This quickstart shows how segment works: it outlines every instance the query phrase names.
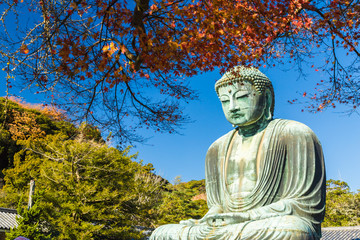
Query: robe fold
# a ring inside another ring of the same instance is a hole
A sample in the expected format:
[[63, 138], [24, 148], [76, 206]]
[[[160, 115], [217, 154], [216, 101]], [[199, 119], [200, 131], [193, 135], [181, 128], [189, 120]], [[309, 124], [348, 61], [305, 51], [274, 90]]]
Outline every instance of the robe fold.
[[249, 220], [245, 222], [216, 227], [205, 224], [200, 224], [192, 226], [187, 226], [179, 224], [171, 224], [162, 226], [156, 229], [150, 239], [163, 240], [179, 239], [186, 240], [216, 239], [223, 240], [264, 239], [321, 239], [321, 223], [324, 217], [325, 207], [325, 169], [321, 145], [312, 130], [305, 125], [291, 120], [276, 119], [271, 121], [265, 129], [256, 156], [257, 179], [256, 184], [251, 193], [244, 197], [234, 198], [229, 192], [226, 185], [226, 163], [228, 159], [230, 143], [237, 131], [233, 130], [216, 141], [211, 145], [207, 153], [205, 169], [206, 173], [206, 183], [207, 201], [209, 209], [216, 207], [221, 209], [225, 213], [247, 212], [250, 216]]

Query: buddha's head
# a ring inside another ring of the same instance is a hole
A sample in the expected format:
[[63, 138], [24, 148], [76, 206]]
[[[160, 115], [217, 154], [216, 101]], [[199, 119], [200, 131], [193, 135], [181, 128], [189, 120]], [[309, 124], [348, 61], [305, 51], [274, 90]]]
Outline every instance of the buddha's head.
[[257, 122], [262, 122], [271, 120], [273, 116], [274, 106], [274, 93], [272, 85], [269, 79], [261, 72], [257, 68], [249, 67], [237, 66], [224, 74], [221, 79], [218, 80], [215, 85], [215, 89], [221, 102], [226, 119], [235, 126], [242, 127], [250, 126]]

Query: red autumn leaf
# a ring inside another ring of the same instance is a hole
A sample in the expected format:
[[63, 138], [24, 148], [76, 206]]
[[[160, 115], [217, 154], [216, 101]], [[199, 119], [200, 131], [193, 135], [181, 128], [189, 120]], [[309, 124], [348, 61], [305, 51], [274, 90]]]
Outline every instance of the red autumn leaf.
[[29, 50], [26, 44], [23, 44], [20, 48], [20, 52], [24, 54], [28, 54], [29, 52]]

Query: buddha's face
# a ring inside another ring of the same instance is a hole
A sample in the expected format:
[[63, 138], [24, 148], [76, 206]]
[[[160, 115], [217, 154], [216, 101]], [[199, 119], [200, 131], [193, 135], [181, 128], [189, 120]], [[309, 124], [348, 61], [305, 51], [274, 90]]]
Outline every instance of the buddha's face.
[[235, 83], [231, 85], [224, 86], [219, 88], [218, 92], [219, 96], [226, 119], [232, 124], [241, 127], [250, 125], [256, 122], [261, 119], [264, 114], [266, 104], [265, 95], [258, 92], [251, 83], [247, 81]]

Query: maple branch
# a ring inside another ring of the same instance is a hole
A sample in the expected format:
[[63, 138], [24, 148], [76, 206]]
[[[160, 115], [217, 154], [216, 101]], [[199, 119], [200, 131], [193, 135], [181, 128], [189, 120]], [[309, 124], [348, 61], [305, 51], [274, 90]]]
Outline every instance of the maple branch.
[[[15, 65], [14, 61], [15, 62], [16, 60], [20, 65], [20, 63], [23, 64], [28, 67], [34, 70], [37, 69], [28, 64], [23, 61], [18, 60], [16, 57], [8, 55], [8, 54], [0, 50], [0, 54], [12, 60], [13, 62], [12, 64]], [[14, 70], [13, 68], [12, 71]]]
[[112, 0], [112, 1], [107, 7], [105, 11], [104, 17], [103, 18], [101, 22], [100, 37], [101, 40], [103, 32], [103, 27], [105, 23], [106, 20], [108, 20], [108, 13], [111, 8], [118, 0]]
[[120, 47], [120, 51], [118, 52], [119, 56], [122, 52], [129, 60], [136, 61], [136, 57], [137, 58], [133, 53], [132, 54], [126, 45], [119, 40], [115, 38], [111, 40], [115, 41]]
[[103, 83], [105, 79], [108, 75], [115, 67], [118, 63], [119, 65], [119, 61], [118, 60], [114, 62], [112, 66], [108, 69], [106, 73], [104, 73], [101, 79], [101, 80], [96, 81], [95, 85], [92, 88], [92, 97], [90, 99], [88, 106], [86, 110], [85, 117], [87, 117], [90, 110], [95, 99], [96, 95], [97, 94], [96, 89], [100, 83]]
[[[336, 39], [332, 38], [332, 52], [334, 57], [333, 68], [333, 79], [335, 85], [336, 77], [336, 64], [338, 61], [335, 49], [335, 40]], [[333, 34], [332, 35], [333, 37]]]
[[1, 21], [3, 26], [4, 26], [4, 29], [7, 35], [10, 36], [10, 35], [7, 30], [7, 28], [5, 22], [5, 18], [9, 12], [13, 7], [13, 6], [17, 4], [16, 3], [14, 0], [12, 4], [9, 4], [9, 8], [6, 9], [2, 14], [0, 20]]
[[[65, 25], [66, 27], [65, 22], [70, 18], [71, 14], [72, 13], [68, 13], [65, 17], [60, 23], [53, 28], [58, 29], [63, 25]], [[44, 42], [43, 41], [43, 45], [48, 44], [54, 35], [55, 35], [56, 31], [56, 30], [54, 31], [49, 35], [48, 36]], [[46, 12], [45, 9], [42, 10], [45, 11], [44, 13], [43, 11], [44, 17], [43, 17], [45, 20], [46, 16]], [[79, 2], [80, 4], [81, 0], [78, 1], [74, 1], [75, 3]], [[65, 8], [69, 6], [70, 6], [71, 2], [71, 0], [68, 5]]]
[[[135, 0], [136, 4], [133, 15], [132, 19], [131, 24], [138, 32], [137, 34], [140, 42], [143, 43], [141, 39], [141, 35], [145, 34], [146, 30], [145, 25], [143, 20], [146, 15], [144, 14], [149, 8], [149, 0]], [[136, 37], [134, 36], [132, 40], [132, 45], [133, 49], [137, 52], [137, 55], [134, 62], [135, 70], [139, 70], [142, 61], [141, 60], [141, 53], [138, 53], [136, 49]], [[147, 45], [146, 42], [145, 45]]]
[[128, 92], [128, 90], [125, 90], [125, 94], [124, 92], [122, 99], [120, 106], [119, 107], [118, 94], [118, 88], [119, 84], [116, 84], [115, 87], [115, 101], [114, 101], [116, 105], [116, 118], [119, 122], [124, 118], [124, 114], [122, 118], [120, 118], [120, 114], [122, 111], [124, 104], [125, 104], [126, 96]]
[[126, 85], [133, 99], [142, 106], [148, 110], [152, 113], [157, 115], [158, 113], [152, 109], [148, 106], [144, 104], [139, 100], [138, 100], [133, 92], [130, 87], [128, 83], [129, 82], [125, 82]]
[[133, 18], [131, 23], [136, 29], [140, 30], [140, 33], [144, 33], [146, 32], [145, 27], [143, 20], [145, 11], [147, 11], [149, 8], [149, 0], [135, 0], [136, 4], [134, 11]]
[[347, 43], [353, 50], [357, 55], [359, 57], [360, 57], [360, 53], [350, 41], [348, 41], [346, 37], [339, 31], [338, 30], [332, 23], [321, 11], [321, 10], [312, 5], [307, 5], [307, 10], [313, 11], [317, 13], [327, 22], [329, 26], [332, 31], [333, 32], [339, 37]]

